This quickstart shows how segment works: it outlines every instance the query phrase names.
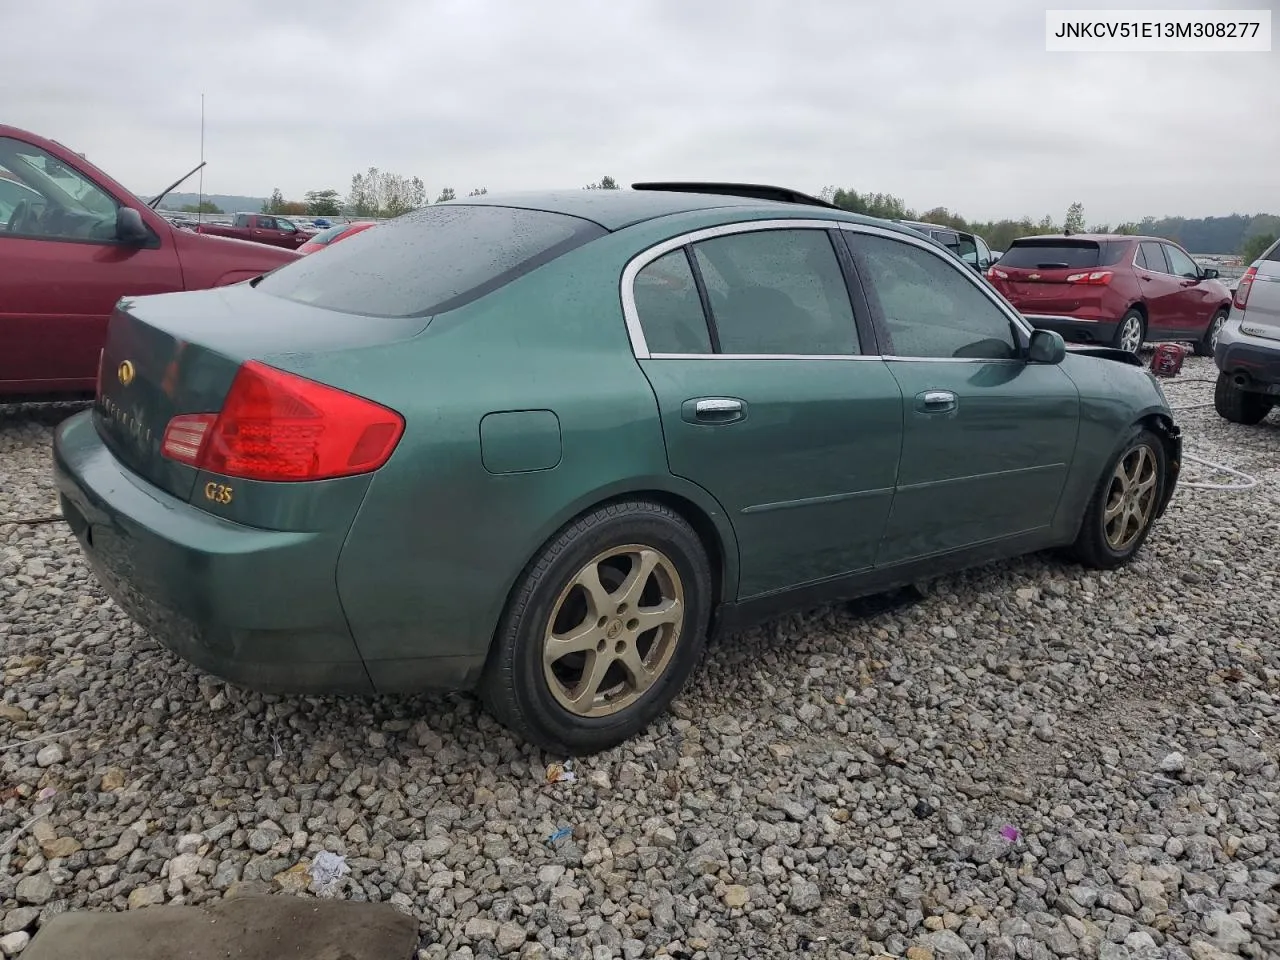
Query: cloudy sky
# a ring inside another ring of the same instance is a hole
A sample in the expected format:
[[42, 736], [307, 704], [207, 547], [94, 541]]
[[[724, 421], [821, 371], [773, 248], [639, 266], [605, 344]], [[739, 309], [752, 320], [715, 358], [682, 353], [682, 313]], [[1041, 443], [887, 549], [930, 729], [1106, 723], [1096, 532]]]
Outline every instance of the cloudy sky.
[[[895, 193], [920, 210], [942, 204], [973, 218], [1055, 214], [1079, 198], [1091, 223], [1177, 213], [1192, 216], [1279, 210], [1280, 51], [1250, 54], [1073, 54], [1045, 52], [1045, 8], [1144, 7], [1142, 0], [1126, 3], [1012, 0], [586, 0], [307, 0], [303, 3], [212, 0], [61, 0], [55, 5], [1, 3], [0, 120], [59, 139], [139, 192], [158, 190], [199, 161], [200, 93], [206, 94], [205, 193], [264, 195], [278, 185], [288, 198], [331, 186], [345, 193], [352, 173], [371, 165], [423, 179], [433, 196], [446, 184], [457, 190], [579, 186], [608, 174], [623, 182], [664, 178], [769, 181], [816, 193], [826, 185]], [[1166, 0], [1161, 6], [1277, 9], [1280, 0]]]

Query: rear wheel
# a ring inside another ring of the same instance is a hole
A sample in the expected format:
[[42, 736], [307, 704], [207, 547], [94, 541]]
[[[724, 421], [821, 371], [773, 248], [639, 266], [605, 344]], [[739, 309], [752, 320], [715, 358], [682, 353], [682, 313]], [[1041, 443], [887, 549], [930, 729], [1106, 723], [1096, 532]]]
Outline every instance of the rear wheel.
[[1228, 318], [1228, 310], [1222, 309], [1215, 313], [1207, 328], [1203, 337], [1194, 346], [1194, 355], [1205, 357], [1213, 355], [1222, 328]]
[[710, 566], [698, 536], [684, 519], [665, 506], [644, 500], [609, 505], [587, 514], [560, 532], [526, 569], [503, 616], [481, 684], [481, 694], [490, 712], [513, 732], [548, 751], [580, 755], [608, 749], [638, 733], [668, 706], [687, 680], [704, 648], [712, 594]]
[[1225, 373], [1220, 372], [1215, 386], [1214, 403], [1216, 411], [1229, 422], [1247, 425], [1254, 425], [1262, 421], [1272, 409], [1275, 401], [1269, 396], [1244, 390], [1235, 384], [1232, 378]]
[[1114, 335], [1113, 346], [1131, 353], [1137, 353], [1144, 341], [1145, 333], [1145, 323], [1141, 312], [1136, 309], [1131, 309], [1125, 313], [1117, 327]]
[[1074, 557], [1087, 566], [1100, 569], [1113, 569], [1129, 562], [1145, 541], [1155, 520], [1156, 511], [1165, 487], [1166, 451], [1159, 437], [1147, 428], [1135, 427], [1118, 455], [1113, 458], [1099, 482], [1087, 507], [1081, 528], [1072, 549]]

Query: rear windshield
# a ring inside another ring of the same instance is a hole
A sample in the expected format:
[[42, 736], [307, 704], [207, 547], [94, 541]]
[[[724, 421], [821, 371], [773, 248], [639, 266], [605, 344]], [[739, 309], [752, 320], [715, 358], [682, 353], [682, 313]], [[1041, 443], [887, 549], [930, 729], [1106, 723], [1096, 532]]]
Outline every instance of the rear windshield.
[[1280, 262], [1280, 238], [1268, 250], [1263, 253], [1260, 259], [1270, 262]]
[[1119, 261], [1128, 241], [1037, 241], [1033, 242], [1015, 241], [999, 260], [999, 265], [1017, 268], [1031, 268], [1050, 269], [1055, 267], [1074, 269], [1111, 265]]
[[482, 205], [442, 205], [422, 208], [381, 224], [377, 230], [366, 230], [337, 245], [322, 258], [304, 257], [265, 276], [256, 289], [279, 297], [324, 308], [356, 314], [389, 317], [425, 316], [450, 310], [486, 294], [562, 254], [606, 233], [602, 227], [584, 219], [541, 211]]

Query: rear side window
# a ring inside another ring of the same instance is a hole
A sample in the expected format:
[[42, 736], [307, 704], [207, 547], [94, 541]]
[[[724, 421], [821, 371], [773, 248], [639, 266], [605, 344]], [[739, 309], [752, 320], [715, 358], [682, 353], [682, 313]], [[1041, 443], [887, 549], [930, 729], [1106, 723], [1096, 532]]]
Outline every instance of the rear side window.
[[347, 239], [320, 258], [304, 257], [269, 274], [257, 284], [259, 290], [286, 299], [347, 313], [388, 317], [425, 316], [457, 308], [492, 291], [564, 253], [607, 233], [594, 222], [556, 213], [497, 206], [444, 205], [421, 208]]
[[1139, 262], [1151, 271], [1166, 274], [1171, 272], [1161, 244], [1154, 242], [1142, 242], [1140, 245]]
[[785, 229], [737, 233], [694, 244], [695, 255], [707, 292], [721, 353], [788, 356], [803, 355], [850, 355], [859, 353], [857, 332], [844, 276], [827, 231], [815, 229]]
[[351, 224], [341, 224], [323, 230], [311, 237], [309, 242], [325, 245], [330, 243], [351, 227]]
[[1127, 242], [1069, 241], [1033, 242], [1015, 241], [1000, 259], [1000, 265], [1023, 269], [1080, 269], [1111, 265], [1118, 262]]
[[710, 354], [712, 349], [708, 328], [693, 273], [685, 249], [680, 248], [657, 259], [640, 270], [634, 281], [633, 292], [637, 313], [640, 319], [646, 342], [651, 353]]

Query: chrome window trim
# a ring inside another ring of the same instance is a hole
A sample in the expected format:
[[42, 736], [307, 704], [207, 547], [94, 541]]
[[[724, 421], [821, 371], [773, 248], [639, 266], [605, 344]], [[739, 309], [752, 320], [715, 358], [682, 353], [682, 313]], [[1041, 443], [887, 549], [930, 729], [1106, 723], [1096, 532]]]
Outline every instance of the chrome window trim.
[[[682, 234], [654, 245], [633, 256], [626, 265], [621, 276], [620, 291], [625, 321], [634, 356], [638, 359], [652, 359], [638, 315], [633, 287], [637, 274], [655, 260], [688, 244], [723, 236], [763, 230], [810, 229], [831, 231], [841, 223], [833, 220], [790, 218], [779, 218], [737, 222], [699, 229]], [[702, 359], [741, 359], [748, 355], [707, 353], [703, 354], [661, 354], [656, 357], [665, 359], [695, 357]], [[777, 357], [788, 359], [828, 359], [817, 355], [784, 354]], [[868, 355], [860, 355], [837, 355], [839, 360]]]
[[1009, 321], [1029, 338], [1035, 329], [1017, 311], [1000, 299], [996, 293], [962, 261], [958, 261], [950, 252], [937, 249], [936, 242], [922, 235], [912, 235], [872, 225], [832, 219], [779, 218], [737, 222], [694, 230], [657, 243], [634, 255], [625, 265], [620, 282], [620, 293], [625, 323], [633, 354], [638, 359], [690, 360], [821, 360], [968, 363], [1023, 363], [1021, 359], [914, 357], [874, 354], [828, 355], [791, 354], [711, 354], [651, 353], [644, 335], [634, 297], [634, 282], [638, 273], [655, 260], [686, 245], [717, 237], [755, 231], [791, 229], [842, 230], [865, 233], [913, 245], [935, 256], [980, 291]]

